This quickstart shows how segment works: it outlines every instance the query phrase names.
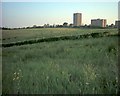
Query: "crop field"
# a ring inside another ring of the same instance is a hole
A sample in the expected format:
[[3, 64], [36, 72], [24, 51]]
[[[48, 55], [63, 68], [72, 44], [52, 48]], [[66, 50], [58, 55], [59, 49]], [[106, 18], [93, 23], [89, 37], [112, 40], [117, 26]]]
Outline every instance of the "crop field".
[[[77, 40], [62, 40], [51, 42], [44, 42], [35, 44], [31, 44], [19, 46], [7, 47], [2, 49], [2, 63], [3, 61], [2, 68], [2, 93], [5, 94], [61, 94], [59, 93], [66, 94], [117, 94], [118, 90], [118, 66], [117, 68], [118, 60], [118, 36], [110, 36], [112, 37], [88, 38]], [[105, 31], [113, 33], [117, 33], [117, 29], [76, 29], [74, 28], [69, 30], [64, 28], [60, 30], [59, 28], [51, 29], [45, 28], [47, 29], [41, 29], [19, 30], [3, 30], [4, 43], [19, 41], [29, 39], [37, 38], [41, 38], [45, 37], [45, 38], [57, 36], [72, 35], [76, 35], [83, 34], [89, 32], [105, 32]], [[9, 35], [4, 36], [8, 33]], [[9, 40], [6, 38], [10, 38]]]

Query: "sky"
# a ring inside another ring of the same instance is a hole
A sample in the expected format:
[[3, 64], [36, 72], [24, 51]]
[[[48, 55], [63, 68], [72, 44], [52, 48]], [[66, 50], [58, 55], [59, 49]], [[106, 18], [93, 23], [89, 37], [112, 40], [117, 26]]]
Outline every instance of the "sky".
[[36, 0], [33, 2], [28, 2], [25, 0], [27, 2], [13, 2], [16, 0], [11, 0], [11, 2], [8, 2], [8, 0], [2, 0], [5, 2], [2, 2], [2, 27], [8, 27], [12, 28], [19, 27], [24, 27], [36, 25], [40, 26], [46, 24], [51, 24], [49, 25], [58, 24], [62, 24], [65, 22], [69, 23], [67, 24], [73, 23], [73, 13], [82, 13], [82, 22], [83, 26], [85, 24], [89, 25], [91, 21], [91, 19], [99, 19], [97, 18], [103, 19], [107, 19], [107, 24], [114, 24], [116, 19], [117, 21], [118, 19], [118, 2], [112, 2], [114, 1], [108, 2], [35, 2]]
[[2, 2], [118, 2], [120, 0], [2, 0]]

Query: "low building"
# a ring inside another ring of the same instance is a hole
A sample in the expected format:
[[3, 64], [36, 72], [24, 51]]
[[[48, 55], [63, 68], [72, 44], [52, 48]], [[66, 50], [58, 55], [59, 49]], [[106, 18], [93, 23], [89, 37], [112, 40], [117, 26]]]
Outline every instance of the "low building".
[[106, 27], [106, 23], [107, 23], [106, 19], [92, 19], [91, 22], [91, 26], [98, 27]]

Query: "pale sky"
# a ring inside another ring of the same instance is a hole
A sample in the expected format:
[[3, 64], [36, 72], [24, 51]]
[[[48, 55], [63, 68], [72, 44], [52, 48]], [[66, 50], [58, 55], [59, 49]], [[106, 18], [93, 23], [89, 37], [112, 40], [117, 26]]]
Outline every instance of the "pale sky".
[[[43, 25], [48, 23], [49, 24], [62, 24], [65, 22], [70, 23], [68, 24], [73, 23], [73, 13], [82, 13], [82, 24], [90, 24], [91, 20], [92, 19], [96, 19], [98, 18], [103, 19], [107, 19], [107, 24], [114, 24], [116, 19], [117, 21], [118, 19], [118, 2], [113, 2], [112, 0], [108, 0], [112, 2], [32, 2], [34, 0], [29, 0], [28, 1], [32, 1], [30, 2], [13, 2], [16, 0], [10, 0], [12, 2], [7, 2], [8, 0], [2, 0], [5, 2], [2, 2], [2, 26], [5, 27], [24, 27], [36, 25]], [[27, 1], [28, 0], [25, 0], [23, 1]], [[89, 0], [85, 0], [87, 1]], [[92, 0], [94, 1], [96, 0]]]
[[3, 2], [118, 2], [120, 0], [0, 0]]

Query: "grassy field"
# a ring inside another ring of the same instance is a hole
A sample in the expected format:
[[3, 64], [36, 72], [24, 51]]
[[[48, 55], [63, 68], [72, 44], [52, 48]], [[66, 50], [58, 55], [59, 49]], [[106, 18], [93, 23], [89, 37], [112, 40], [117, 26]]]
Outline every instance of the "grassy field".
[[18, 30], [20, 29], [16, 30], [3, 30], [2, 33], [2, 38], [0, 38], [0, 41], [1, 39], [3, 43], [8, 43], [12, 42], [21, 41], [32, 39], [41, 38], [45, 38], [59, 36], [64, 36], [79, 35], [89, 33], [93, 33], [98, 32], [102, 33], [103, 32], [108, 32], [113, 33], [111, 34], [117, 33], [117, 29], [87, 29], [71, 28], [40, 28], [38, 29], [22, 29]]
[[2, 48], [0, 48], [0, 94], [2, 94]]
[[[118, 37], [103, 37], [99, 38], [91, 38], [79, 40], [63, 40], [52, 42], [46, 42], [35, 44], [28, 45], [24, 45], [17, 47], [16, 46], [7, 48], [3, 48], [3, 55], [2, 53], [3, 59], [3, 78], [2, 76], [3, 81], [2, 84], [3, 84], [2, 88], [3, 94], [9, 93], [32, 94], [57, 94], [61, 93], [66, 94], [68, 93], [75, 94], [79, 93], [84, 94], [116, 94], [118, 90], [117, 88], [118, 86], [118, 71], [117, 67], [118, 55]], [[24, 30], [18, 30], [19, 36], [16, 32], [13, 36], [10, 34], [10, 38], [17, 36], [16, 40], [35, 38], [38, 36], [39, 38], [52, 36], [63, 35], [72, 35], [83, 34], [86, 32], [98, 32], [98, 30], [109, 31], [106, 29], [107, 30], [99, 29], [88, 29], [80, 31], [81, 30], [77, 31], [79, 29], [71, 29], [70, 31], [67, 29], [62, 29], [61, 31], [56, 29], [45, 29], [41, 33], [41, 29], [35, 32], [34, 34], [34, 30], [29, 30], [30, 34], [28, 34], [28, 30], [26, 30], [22, 33], [27, 33], [23, 35], [23, 34], [19, 32]], [[115, 32], [115, 30], [108, 30], [111, 32]], [[10, 42], [11, 42], [15, 41], [12, 38]], [[5, 32], [5, 34], [7, 34], [11, 32], [9, 32]], [[5, 42], [9, 42], [6, 39]], [[7, 36], [3, 38], [8, 38]], [[56, 30], [57, 31], [52, 31], [52, 30]], [[50, 32], [49, 34], [47, 33]]]

